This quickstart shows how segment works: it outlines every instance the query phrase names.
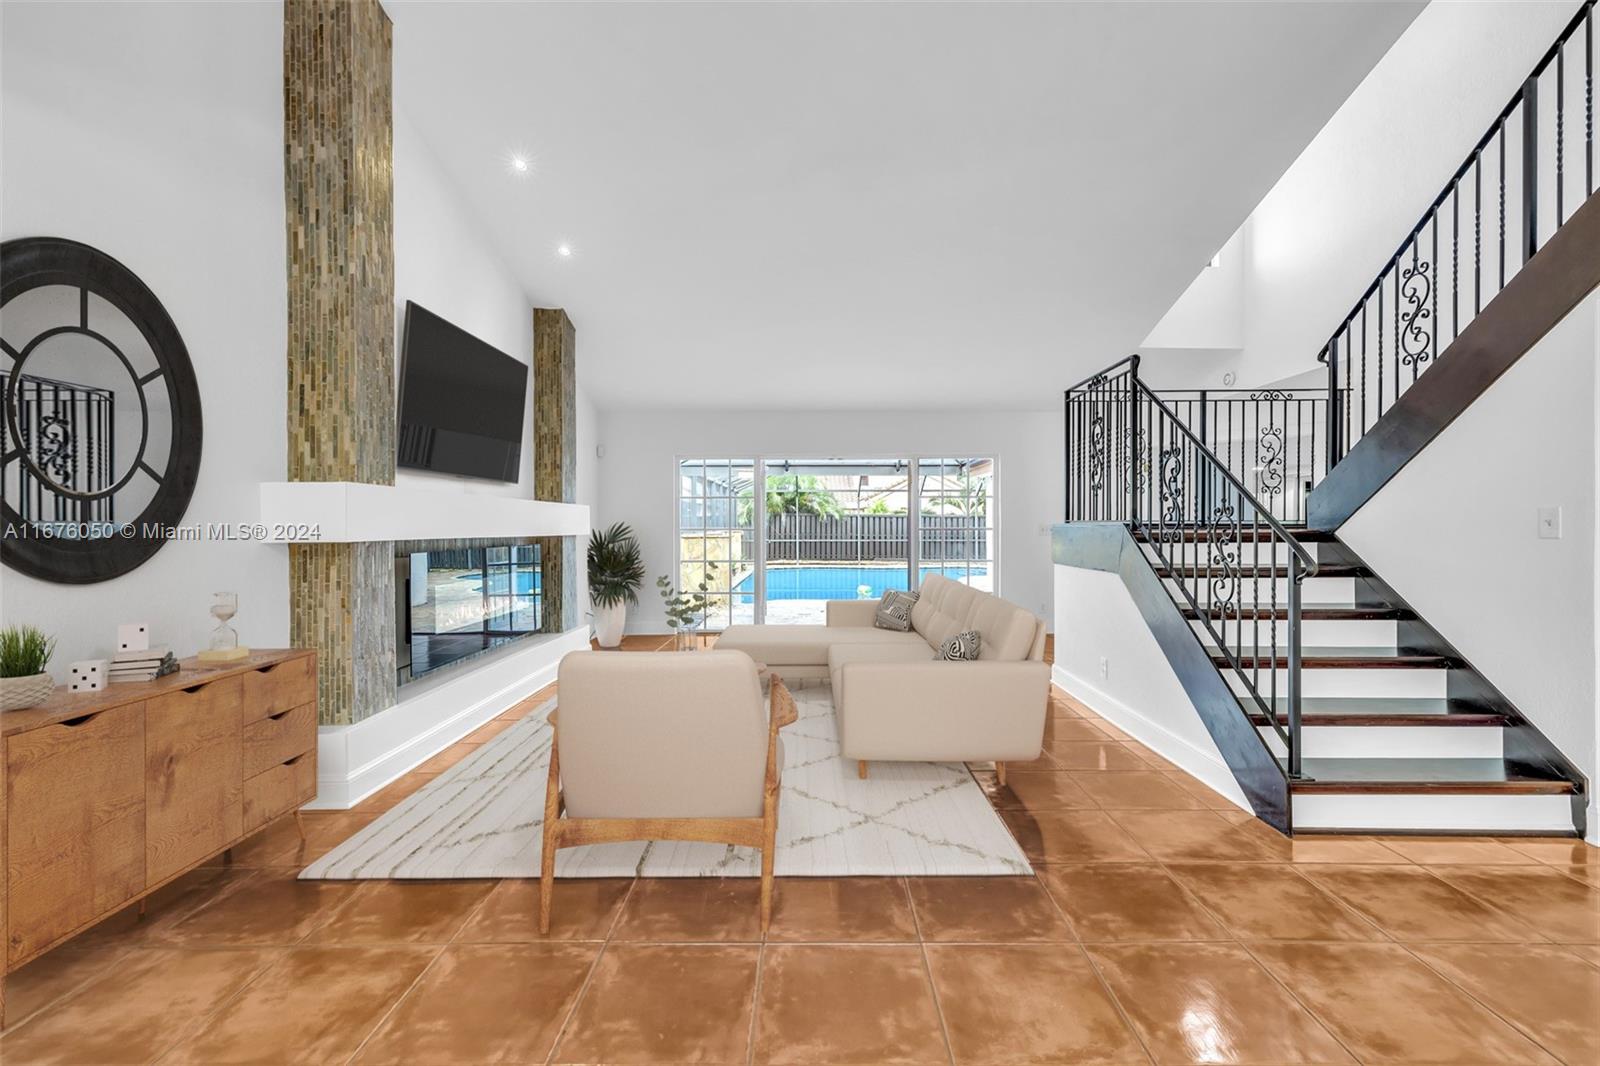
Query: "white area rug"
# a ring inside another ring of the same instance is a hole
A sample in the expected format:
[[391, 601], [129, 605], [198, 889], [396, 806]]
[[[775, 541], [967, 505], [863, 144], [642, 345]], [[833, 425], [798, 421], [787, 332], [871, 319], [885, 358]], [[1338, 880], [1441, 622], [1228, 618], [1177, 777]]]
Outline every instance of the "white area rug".
[[[855, 761], [841, 759], [829, 685], [815, 682], [794, 689], [800, 719], [783, 731], [786, 761], [782, 777], [776, 873], [783, 876], [936, 875], [1024, 875], [1033, 872], [1018, 845], [963, 764], [876, 762], [867, 781], [858, 778]], [[546, 720], [554, 699], [494, 738], [302, 872], [302, 879], [336, 879], [537, 877], [539, 868], [542, 816], [552, 732]], [[655, 876], [758, 876], [758, 853], [751, 849], [706, 843], [642, 842], [563, 848], [555, 866], [560, 877]]]

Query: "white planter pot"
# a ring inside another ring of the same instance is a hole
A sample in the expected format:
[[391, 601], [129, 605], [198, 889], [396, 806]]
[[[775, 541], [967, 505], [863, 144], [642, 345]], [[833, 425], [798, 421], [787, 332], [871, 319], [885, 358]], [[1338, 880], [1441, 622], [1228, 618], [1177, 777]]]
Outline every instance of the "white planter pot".
[[44, 702], [53, 692], [55, 684], [51, 675], [46, 672], [29, 676], [0, 678], [0, 711], [20, 709], [34, 706]]
[[621, 602], [611, 607], [596, 607], [594, 613], [594, 626], [596, 642], [603, 648], [615, 648], [620, 645], [624, 631], [626, 618], [626, 602]]

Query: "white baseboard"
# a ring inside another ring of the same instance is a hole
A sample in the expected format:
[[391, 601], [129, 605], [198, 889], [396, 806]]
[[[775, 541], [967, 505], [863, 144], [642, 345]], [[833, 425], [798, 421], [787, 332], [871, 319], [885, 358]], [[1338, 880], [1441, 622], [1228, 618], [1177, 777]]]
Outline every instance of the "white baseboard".
[[563, 633], [531, 640], [501, 654], [487, 656], [476, 665], [432, 682], [424, 681], [396, 705], [351, 726], [320, 726], [318, 738], [318, 795], [306, 809], [342, 810], [353, 806], [556, 679], [559, 661], [567, 652], [589, 648], [589, 628], [585, 625]]
[[1244, 810], [1252, 810], [1228, 765], [1215, 754], [1198, 747], [1057, 664], [1052, 667], [1052, 681], [1112, 723], [1163, 757], [1177, 765]]

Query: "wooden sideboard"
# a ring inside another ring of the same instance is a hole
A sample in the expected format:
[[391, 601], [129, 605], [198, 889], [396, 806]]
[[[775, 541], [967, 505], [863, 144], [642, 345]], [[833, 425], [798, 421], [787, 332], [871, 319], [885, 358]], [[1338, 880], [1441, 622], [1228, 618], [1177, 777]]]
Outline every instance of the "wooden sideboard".
[[316, 654], [309, 650], [256, 651], [235, 663], [211, 666], [185, 659], [179, 672], [149, 683], [115, 684], [100, 692], [74, 694], [60, 686], [42, 706], [0, 713], [0, 925], [6, 950], [0, 969], [0, 1028], [4, 1027], [5, 974], [227, 849], [280, 815], [296, 810], [316, 795]]

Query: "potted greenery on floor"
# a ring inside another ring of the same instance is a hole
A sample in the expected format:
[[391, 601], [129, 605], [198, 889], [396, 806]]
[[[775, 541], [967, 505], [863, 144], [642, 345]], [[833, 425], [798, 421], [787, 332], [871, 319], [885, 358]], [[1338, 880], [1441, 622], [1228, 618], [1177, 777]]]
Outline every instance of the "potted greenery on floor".
[[596, 641], [603, 648], [619, 647], [625, 629], [627, 604], [637, 604], [637, 593], [644, 575], [640, 547], [630, 526], [620, 522], [603, 531], [592, 531], [587, 551], [587, 570]]
[[719, 569], [716, 561], [704, 560], [702, 579], [693, 591], [683, 592], [674, 587], [667, 575], [660, 575], [655, 582], [664, 602], [667, 624], [674, 634], [675, 651], [695, 650], [700, 643], [695, 629], [704, 621], [712, 605], [712, 599], [708, 591]]
[[33, 626], [9, 626], [0, 630], [0, 711], [19, 709], [37, 705], [49, 697], [55, 687], [53, 679], [45, 670], [55, 648], [55, 641]]

